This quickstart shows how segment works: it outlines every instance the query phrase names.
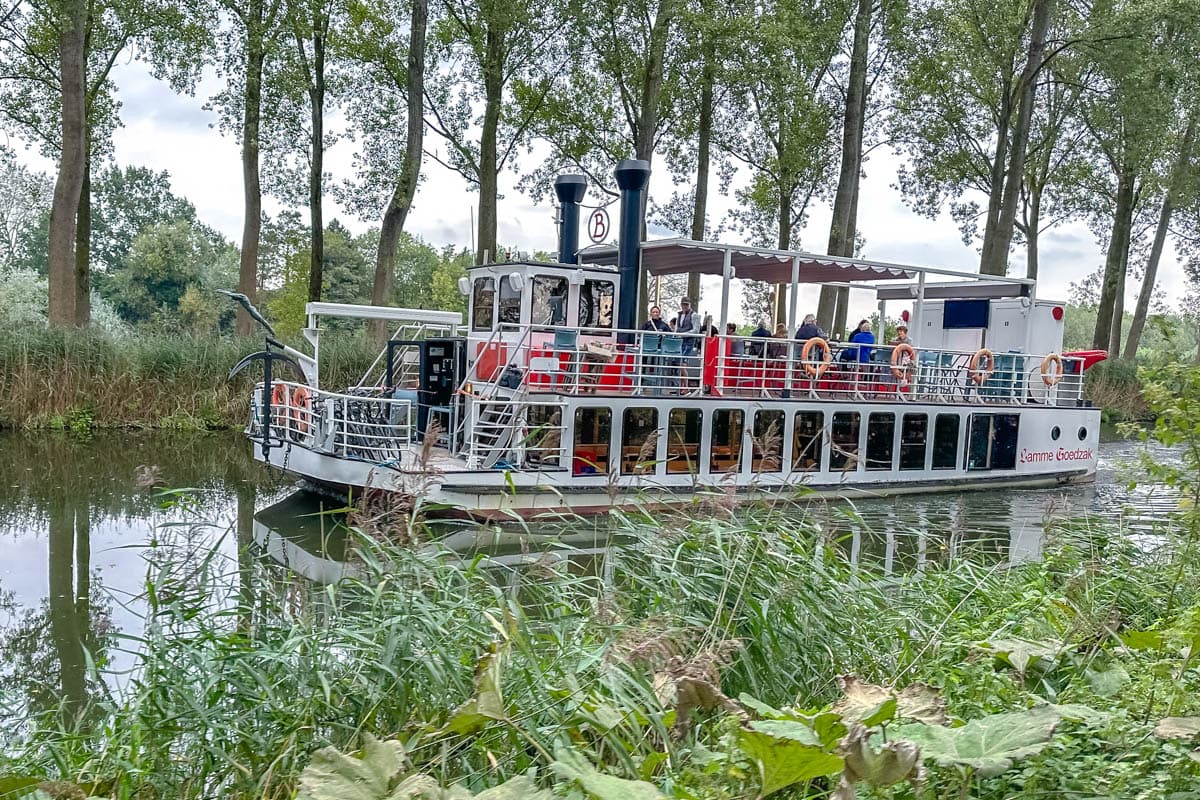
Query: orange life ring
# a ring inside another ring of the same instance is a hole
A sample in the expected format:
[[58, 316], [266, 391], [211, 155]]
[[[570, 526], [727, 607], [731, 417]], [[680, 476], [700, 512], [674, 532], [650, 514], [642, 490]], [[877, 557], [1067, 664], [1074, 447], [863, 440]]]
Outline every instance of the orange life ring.
[[[916, 357], [915, 349], [907, 343], [901, 343], [893, 347], [890, 359], [892, 376], [906, 386], [909, 382], [912, 364]], [[907, 362], [901, 362], [904, 355], [908, 358]]]
[[288, 407], [290, 399], [290, 390], [287, 384], [283, 383], [274, 383], [271, 394], [271, 425], [284, 426], [288, 411]]
[[295, 430], [302, 434], [307, 434], [309, 430], [309, 419], [311, 415], [311, 403], [309, 390], [303, 386], [298, 386], [291, 393], [289, 407]]
[[[978, 385], [982, 385], [991, 376], [995, 369], [996, 360], [994, 354], [989, 350], [985, 348], [980, 348], [972, 357], [969, 363], [968, 368], [971, 380]], [[986, 359], [986, 368], [979, 365]]]
[[[1042, 360], [1040, 369], [1043, 382], [1047, 387], [1052, 387], [1058, 384], [1062, 380], [1063, 374], [1063, 362], [1061, 356], [1056, 353], [1050, 353]], [[1051, 374], [1049, 368], [1049, 364], [1056, 364], [1057, 368], [1056, 374]]]
[[[819, 378], [825, 373], [830, 366], [832, 359], [831, 348], [825, 339], [818, 337], [813, 337], [806, 340], [800, 355], [805, 371], [810, 377]], [[820, 346], [823, 357], [821, 361], [809, 362], [809, 356], [813, 348]]]

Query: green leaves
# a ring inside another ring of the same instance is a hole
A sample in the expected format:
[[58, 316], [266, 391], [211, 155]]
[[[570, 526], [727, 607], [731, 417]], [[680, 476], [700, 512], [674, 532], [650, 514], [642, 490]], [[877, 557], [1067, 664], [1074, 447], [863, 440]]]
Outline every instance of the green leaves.
[[365, 738], [363, 750], [356, 756], [344, 754], [331, 746], [317, 751], [301, 775], [297, 800], [553, 800], [552, 792], [538, 789], [528, 776], [518, 776], [499, 786], [474, 794], [458, 786], [442, 788], [438, 782], [427, 775], [417, 774], [401, 777], [406, 754], [398, 741], [379, 741], [368, 734]]
[[438, 734], [452, 734], [465, 735], [479, 730], [490, 720], [507, 720], [501, 692], [501, 659], [503, 651], [501, 643], [495, 641], [489, 649], [478, 661], [475, 674], [475, 695], [457, 708]]
[[552, 770], [563, 779], [577, 784], [592, 797], [598, 800], [663, 800], [664, 797], [653, 784], [642, 781], [633, 781], [603, 774], [590, 764], [584, 756], [575, 751], [559, 747], [555, 752], [555, 760], [551, 765]]
[[1041, 706], [1026, 711], [998, 714], [971, 721], [957, 728], [917, 724], [903, 725], [891, 730], [896, 737], [912, 742], [920, 747], [923, 757], [934, 760], [939, 765], [969, 767], [983, 777], [993, 776], [1008, 770], [1016, 760], [1038, 753], [1046, 746], [1061, 718], [1051, 706]]
[[824, 751], [817, 743], [816, 736], [802, 724], [779, 721], [764, 721], [751, 723], [753, 727], [768, 726], [767, 730], [739, 730], [738, 745], [757, 765], [761, 782], [761, 797], [767, 796], [781, 789], [822, 776], [835, 774], [842, 769], [843, 759], [838, 755]]

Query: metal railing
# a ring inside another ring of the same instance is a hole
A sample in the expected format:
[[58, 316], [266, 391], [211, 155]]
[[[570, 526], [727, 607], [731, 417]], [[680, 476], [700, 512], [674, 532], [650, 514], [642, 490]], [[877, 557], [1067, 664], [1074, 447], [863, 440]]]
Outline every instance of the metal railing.
[[803, 359], [804, 342], [793, 339], [672, 333], [653, 331], [524, 326], [511, 325], [494, 332], [484, 345], [503, 343], [506, 355], [497, 360], [494, 375], [475, 376], [476, 396], [488, 400], [505, 381], [520, 380], [507, 388], [515, 391], [572, 394], [701, 395], [805, 398], [848, 401], [885, 400], [1012, 405], [1036, 404], [1074, 406], [1083, 400], [1083, 359], [1063, 357], [1051, 372], [1047, 382], [1040, 371], [1044, 356], [1010, 352], [993, 353], [989, 364], [975, 352], [913, 348], [892, 360], [898, 346], [828, 342], [828, 352], [814, 345]]
[[519, 396], [475, 400], [472, 404], [471, 419], [471, 436], [467, 437], [466, 458], [468, 468], [528, 468], [542, 470], [565, 469], [564, 444], [564, 419], [565, 403], [561, 401], [531, 401]]
[[359, 394], [343, 394], [324, 391], [299, 383], [276, 381], [272, 383], [269, 425], [265, 425], [261, 383], [256, 387], [253, 395], [249, 433], [260, 437], [266, 432], [272, 442], [279, 444], [298, 443], [317, 451], [344, 458], [367, 461], [376, 464], [389, 464], [399, 461], [405, 449], [412, 441], [413, 424], [412, 403], [405, 399], [395, 399], [365, 390]]

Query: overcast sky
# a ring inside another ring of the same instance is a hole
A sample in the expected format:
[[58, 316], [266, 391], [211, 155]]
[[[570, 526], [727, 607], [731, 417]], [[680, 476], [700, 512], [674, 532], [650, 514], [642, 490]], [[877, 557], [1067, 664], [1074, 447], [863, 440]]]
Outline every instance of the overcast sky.
[[[170, 172], [174, 192], [188, 198], [196, 207], [200, 218], [236, 242], [240, 240], [243, 212], [239, 147], [232, 137], [222, 135], [216, 127], [216, 114], [203, 108], [206, 99], [221, 88], [212, 77], [202, 83], [195, 97], [179, 96], [153, 77], [136, 61], [119, 66], [113, 74], [118, 87], [123, 125], [115, 134], [115, 158], [120, 165], [139, 165]], [[965, 246], [948, 211], [934, 221], [913, 213], [903, 203], [895, 182], [896, 155], [877, 150], [866, 165], [859, 207], [858, 231], [865, 237], [864, 258], [973, 271], [979, 266], [975, 243]], [[471, 242], [471, 215], [477, 199], [459, 176], [426, 157], [423, 180], [407, 224], [408, 231], [435, 246], [451, 243], [468, 247]], [[1042, 235], [1039, 297], [1066, 300], [1070, 282], [1079, 280], [1103, 263], [1103, 255], [1090, 231], [1081, 223], [1060, 226]], [[539, 205], [515, 188], [517, 176], [510, 172], [501, 176], [501, 200], [499, 206], [499, 242], [526, 251], [555, 249], [553, 210], [548, 204]], [[823, 204], [814, 210], [800, 235], [799, 248], [824, 253], [831, 211]], [[1172, 306], [1183, 294], [1182, 271], [1168, 246], [1160, 273], [1160, 283]], [[335, 181], [352, 176], [353, 143], [343, 139], [327, 153], [326, 167]], [[326, 219], [336, 218], [356, 233], [378, 222], [354, 219], [327, 198]], [[661, 165], [652, 177], [651, 196], [668, 200], [672, 189], [670, 176]], [[731, 199], [717, 196], [710, 203], [714, 222], [731, 206]], [[1012, 274], [1024, 274], [1025, 254], [1019, 247], [1011, 256]], [[705, 296], [702, 311], [716, 311], [717, 300]], [[279, 204], [265, 198], [268, 213], [278, 212]], [[435, 135], [426, 135], [429, 149], [441, 145]], [[30, 155], [41, 168], [53, 171], [53, 165]], [[1136, 297], [1137, 287], [1130, 280], [1129, 301]], [[737, 243], [737, 234], [725, 234], [723, 239]], [[261, 168], [268, 172], [273, 166], [265, 160]]]

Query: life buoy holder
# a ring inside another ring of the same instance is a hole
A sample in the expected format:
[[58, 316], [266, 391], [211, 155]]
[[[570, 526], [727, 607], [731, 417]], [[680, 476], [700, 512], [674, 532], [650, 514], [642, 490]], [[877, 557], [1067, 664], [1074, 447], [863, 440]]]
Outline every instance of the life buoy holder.
[[[1058, 384], [1063, 378], [1063, 361], [1060, 355], [1056, 353], [1050, 353], [1044, 357], [1041, 363], [1040, 370], [1043, 383], [1048, 387], [1052, 387]], [[1057, 369], [1052, 373], [1049, 366], [1053, 363]]]
[[901, 343], [893, 347], [890, 359], [891, 371], [892, 375], [902, 385], [906, 385], [910, 382], [912, 367], [916, 357], [915, 349], [907, 343]]
[[[989, 350], [985, 348], [981, 348], [971, 357], [968, 367], [970, 378], [976, 385], [981, 385], [988, 380], [995, 370], [996, 362], [994, 354]], [[986, 360], [986, 367], [981, 365]]]
[[271, 397], [271, 424], [279, 426], [285, 426], [290, 398], [290, 389], [288, 385], [284, 383], [275, 383], [272, 388]]
[[[828, 370], [832, 361], [832, 354], [830, 346], [825, 339], [818, 337], [813, 337], [806, 340], [800, 355], [805, 371], [810, 377], [819, 378]], [[821, 360], [810, 361], [809, 357], [812, 351], [816, 347], [820, 348], [822, 355]]]
[[309, 430], [311, 413], [311, 400], [309, 390], [303, 386], [298, 386], [291, 393], [289, 407], [293, 424], [293, 429], [301, 434], [307, 434]]

